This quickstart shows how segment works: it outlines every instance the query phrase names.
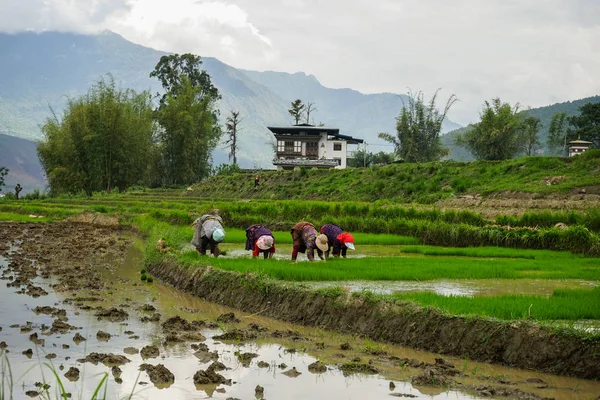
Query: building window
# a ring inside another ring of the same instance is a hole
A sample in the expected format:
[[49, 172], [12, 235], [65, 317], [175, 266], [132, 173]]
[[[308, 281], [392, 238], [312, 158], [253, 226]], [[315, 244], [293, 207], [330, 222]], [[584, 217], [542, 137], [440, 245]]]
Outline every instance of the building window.
[[342, 144], [340, 143], [334, 143], [333, 148], [334, 151], [342, 151]]
[[292, 141], [285, 141], [284, 152], [287, 153], [292, 153], [294, 149], [294, 142]]
[[285, 148], [285, 142], [283, 141], [278, 141], [277, 144], [277, 152], [284, 152]]
[[297, 153], [301, 153], [302, 151], [302, 142], [300, 141], [295, 141], [294, 144], [294, 152]]
[[306, 155], [309, 156], [318, 156], [318, 142], [307, 142], [306, 145]]
[[339, 158], [335, 158], [334, 156], [333, 160], [336, 161], [338, 166], [342, 165], [341, 164], [341, 159]]

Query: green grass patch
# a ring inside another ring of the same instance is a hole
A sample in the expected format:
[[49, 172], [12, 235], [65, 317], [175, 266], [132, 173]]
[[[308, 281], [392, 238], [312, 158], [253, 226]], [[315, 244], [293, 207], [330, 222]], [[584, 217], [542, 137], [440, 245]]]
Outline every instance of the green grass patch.
[[187, 266], [209, 265], [221, 269], [243, 273], [256, 273], [287, 281], [351, 281], [355, 280], [376, 281], [391, 281], [395, 280], [418, 281], [449, 279], [522, 279], [531, 278], [531, 273], [535, 270], [535, 277], [541, 279], [571, 279], [600, 280], [600, 259], [585, 258], [576, 256], [545, 259], [486, 259], [476, 258], [472, 259], [431, 257], [374, 257], [339, 259], [331, 259], [326, 262], [295, 262], [280, 260], [208, 258], [200, 256], [195, 251], [186, 251], [177, 258]]
[[[529, 250], [494, 247], [477, 247], [455, 248], [428, 246], [406, 246], [401, 249], [401, 253], [420, 254], [430, 256], [455, 256], [481, 258], [519, 258], [532, 260], [541, 255], [547, 256], [554, 255], [556, 256], [558, 252], [553, 252], [537, 250]], [[563, 252], [562, 255], [571, 256], [571, 253]]]
[[543, 320], [582, 320], [591, 319], [600, 320], [600, 286], [590, 290], [577, 289], [557, 290], [549, 297], [538, 296], [508, 295], [489, 297], [481, 297], [473, 298], [461, 296], [445, 296], [427, 292], [417, 293], [406, 293], [391, 295], [396, 299], [413, 301], [421, 305], [434, 307], [456, 315], [474, 315], [490, 317], [506, 320], [528, 319]]

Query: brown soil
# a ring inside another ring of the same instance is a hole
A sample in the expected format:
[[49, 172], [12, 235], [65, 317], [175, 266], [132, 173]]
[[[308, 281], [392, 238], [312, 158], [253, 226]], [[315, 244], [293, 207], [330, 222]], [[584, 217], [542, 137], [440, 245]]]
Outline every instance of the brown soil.
[[148, 346], [143, 347], [140, 352], [141, 355], [143, 359], [160, 357], [159, 356], [160, 352], [157, 346], [148, 345]]
[[148, 364], [142, 364], [139, 368], [140, 371], [145, 371], [148, 375], [152, 383], [160, 387], [165, 388], [169, 386], [174, 383], [175, 379], [174, 374], [166, 368], [163, 364], [159, 364], [155, 366]]
[[216, 320], [217, 322], [222, 323], [226, 323], [230, 324], [235, 323], [240, 323], [241, 321], [237, 318], [233, 312], [223, 314], [219, 316]]
[[227, 379], [215, 371], [224, 370], [224, 365], [219, 362], [214, 362], [205, 370], [199, 370], [194, 374], [193, 379], [195, 385], [218, 384], [224, 384], [231, 385], [231, 379]]
[[95, 365], [102, 363], [107, 366], [123, 365], [131, 361], [124, 356], [120, 355], [100, 353], [93, 352], [89, 354], [84, 358], [76, 360], [81, 363], [89, 362]]
[[94, 315], [99, 319], [103, 319], [108, 320], [112, 322], [121, 322], [126, 320], [129, 316], [127, 312], [122, 309], [115, 308], [105, 309], [101, 307]]
[[600, 339], [591, 339], [560, 332], [530, 323], [493, 321], [481, 318], [468, 318], [448, 316], [432, 309], [426, 309], [412, 305], [374, 301], [358, 296], [344, 295], [334, 298], [323, 296], [306, 289], [265, 281], [253, 275], [242, 275], [210, 268], [183, 269], [174, 264], [149, 265], [149, 272], [158, 279], [206, 300], [237, 308], [250, 313], [256, 313], [294, 323], [357, 334], [376, 340], [381, 340], [414, 348], [486, 362], [499, 363], [513, 367], [589, 379], [600, 379]]
[[74, 367], [70, 367], [70, 368], [64, 375], [69, 381], [73, 382], [79, 380], [80, 374], [80, 372], [78, 368]]

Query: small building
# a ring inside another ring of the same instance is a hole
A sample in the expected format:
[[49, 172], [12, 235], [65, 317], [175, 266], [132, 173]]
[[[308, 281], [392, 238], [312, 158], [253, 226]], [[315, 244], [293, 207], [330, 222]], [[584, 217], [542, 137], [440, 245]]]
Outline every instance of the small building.
[[575, 156], [587, 151], [592, 144], [592, 142], [581, 140], [579, 137], [578, 139], [570, 142], [568, 144], [569, 153], [569, 157]]
[[347, 158], [351, 158], [348, 146], [362, 144], [364, 140], [341, 134], [337, 128], [320, 127], [307, 124], [302, 124], [284, 127], [267, 127], [275, 136], [277, 145], [276, 154], [273, 164], [280, 169], [292, 169], [297, 166], [324, 168], [347, 168]]

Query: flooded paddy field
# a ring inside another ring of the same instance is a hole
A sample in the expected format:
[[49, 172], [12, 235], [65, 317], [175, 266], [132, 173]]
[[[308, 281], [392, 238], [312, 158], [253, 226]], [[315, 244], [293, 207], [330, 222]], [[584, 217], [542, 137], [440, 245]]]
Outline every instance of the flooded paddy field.
[[428, 353], [331, 332], [289, 324], [205, 302], [155, 281], [151, 284], [140, 282], [141, 255], [135, 249], [133, 237], [119, 235], [114, 229], [73, 224], [34, 227], [15, 224], [0, 224], [0, 237], [5, 245], [0, 250], [0, 341], [8, 352], [2, 361], [11, 365], [14, 398], [28, 398], [41, 390], [35, 383], [48, 383], [51, 399], [57, 388], [56, 381], [46, 363], [52, 365], [73, 398], [90, 398], [104, 373], [108, 373], [107, 398], [122, 398], [134, 393], [133, 398], [163, 399], [167, 396], [174, 399], [210, 398], [269, 399], [355, 399], [401, 397], [439, 399], [445, 398], [470, 399], [487, 398], [491, 395], [513, 398], [590, 399], [600, 394], [600, 382], [553, 376]]

